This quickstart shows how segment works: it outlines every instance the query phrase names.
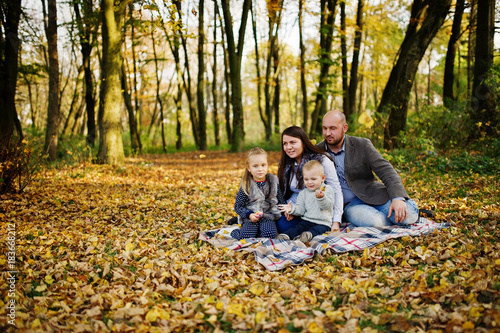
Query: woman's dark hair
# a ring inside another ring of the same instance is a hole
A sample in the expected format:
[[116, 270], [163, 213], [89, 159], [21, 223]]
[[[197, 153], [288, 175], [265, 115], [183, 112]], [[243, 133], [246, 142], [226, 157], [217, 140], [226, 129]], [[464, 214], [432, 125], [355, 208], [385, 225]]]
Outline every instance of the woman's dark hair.
[[289, 157], [284, 150], [283, 145], [283, 136], [286, 135], [300, 139], [302, 143], [303, 147], [303, 154], [321, 154], [327, 157], [332, 161], [332, 157], [328, 154], [326, 150], [320, 147], [316, 146], [311, 142], [306, 133], [301, 127], [297, 126], [290, 126], [283, 131], [281, 137], [281, 152], [282, 152], [279, 165], [278, 172], [279, 185], [282, 192], [286, 199], [285, 188], [285, 182], [291, 179], [285, 180], [285, 173], [286, 165], [294, 163], [294, 159]]

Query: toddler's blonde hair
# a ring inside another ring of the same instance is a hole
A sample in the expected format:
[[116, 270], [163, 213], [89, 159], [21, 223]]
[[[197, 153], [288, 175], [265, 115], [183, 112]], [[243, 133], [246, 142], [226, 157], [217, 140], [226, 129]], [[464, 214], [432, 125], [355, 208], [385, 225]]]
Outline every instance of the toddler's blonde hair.
[[317, 170], [321, 172], [321, 175], [324, 175], [324, 170], [323, 166], [319, 161], [315, 160], [311, 160], [304, 164], [302, 170], [304, 174], [304, 171], [312, 171], [317, 169]]

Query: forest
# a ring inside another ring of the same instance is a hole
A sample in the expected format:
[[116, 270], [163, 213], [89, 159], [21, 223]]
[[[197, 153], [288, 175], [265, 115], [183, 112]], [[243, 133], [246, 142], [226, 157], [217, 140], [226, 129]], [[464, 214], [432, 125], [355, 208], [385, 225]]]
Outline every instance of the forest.
[[[493, 0], [354, 0], [232, 0], [193, 1], [103, 0], [5, 0], [0, 2], [0, 175], [1, 267], [0, 327], [2, 331], [57, 332], [157, 331], [270, 332], [498, 332], [500, 327], [500, 231], [496, 228], [500, 217], [500, 37], [500, 6]], [[420, 235], [406, 234], [360, 250], [316, 252], [300, 265], [289, 265], [277, 271], [266, 270], [251, 253], [214, 246], [200, 237], [205, 231], [221, 229], [234, 214], [234, 201], [245, 166], [245, 152], [257, 145], [269, 152], [270, 173], [278, 172], [281, 131], [294, 124], [302, 127], [312, 141], [322, 141], [322, 117], [329, 110], [342, 110], [349, 122], [349, 135], [369, 138], [400, 175], [407, 192], [421, 208], [435, 212], [431, 222], [444, 227]]]

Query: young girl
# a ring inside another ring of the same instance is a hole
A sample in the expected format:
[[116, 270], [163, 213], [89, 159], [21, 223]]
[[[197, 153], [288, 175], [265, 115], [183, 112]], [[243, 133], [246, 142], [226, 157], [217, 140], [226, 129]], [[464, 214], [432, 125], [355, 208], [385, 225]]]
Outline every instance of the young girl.
[[241, 181], [240, 188], [237, 195], [234, 207], [238, 217], [238, 221], [241, 225], [241, 229], [236, 229], [231, 232], [231, 237], [240, 240], [246, 238], [253, 238], [257, 237], [268, 238], [276, 238], [277, 234], [277, 229], [275, 221], [281, 217], [281, 213], [278, 209], [278, 203], [282, 201], [278, 183], [278, 178], [274, 175], [268, 173], [268, 168], [267, 153], [261, 148], [256, 147], [250, 150], [247, 156], [246, 165], [246, 169]]

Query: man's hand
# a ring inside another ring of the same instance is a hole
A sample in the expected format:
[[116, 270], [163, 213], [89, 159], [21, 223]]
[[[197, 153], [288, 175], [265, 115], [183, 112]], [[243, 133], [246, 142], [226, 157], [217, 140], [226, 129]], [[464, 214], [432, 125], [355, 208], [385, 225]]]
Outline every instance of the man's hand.
[[388, 215], [388, 219], [392, 214], [394, 211], [395, 215], [395, 219], [396, 223], [401, 223], [405, 221], [403, 220], [406, 220], [408, 216], [408, 212], [405, 200], [401, 200], [397, 199], [399, 200], [393, 200], [389, 208]]

